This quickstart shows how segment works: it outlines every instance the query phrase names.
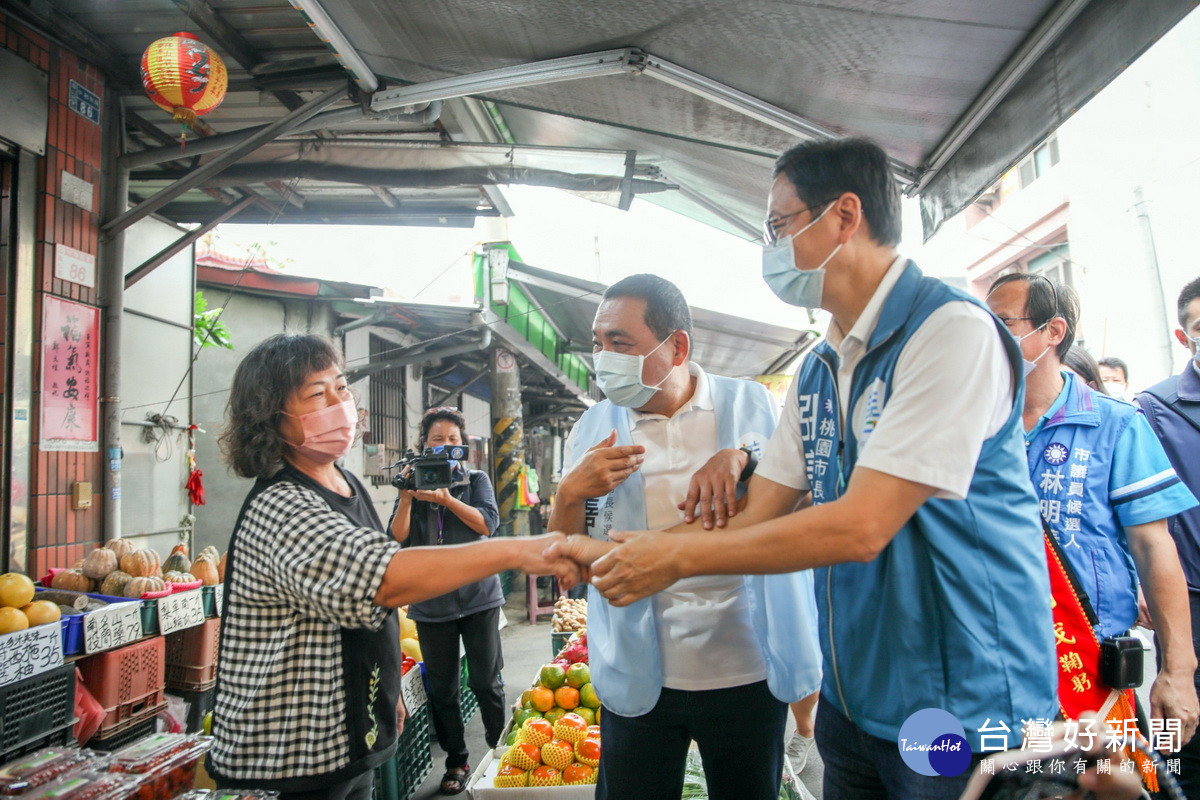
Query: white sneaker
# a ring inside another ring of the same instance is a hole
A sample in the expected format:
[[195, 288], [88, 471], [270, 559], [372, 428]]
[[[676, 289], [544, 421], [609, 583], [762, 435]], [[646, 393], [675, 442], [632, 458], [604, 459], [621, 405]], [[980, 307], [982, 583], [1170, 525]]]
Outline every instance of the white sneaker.
[[798, 775], [803, 771], [815, 743], [814, 738], [804, 736], [794, 731], [786, 746], [786, 752], [792, 767], [793, 772]]

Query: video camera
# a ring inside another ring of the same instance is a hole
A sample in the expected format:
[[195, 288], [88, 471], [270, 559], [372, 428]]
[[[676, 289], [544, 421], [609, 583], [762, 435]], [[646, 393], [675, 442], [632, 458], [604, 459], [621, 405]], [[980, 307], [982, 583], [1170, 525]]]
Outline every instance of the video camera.
[[465, 445], [440, 445], [429, 449], [419, 455], [410, 449], [405, 454], [403, 458], [388, 468], [397, 471], [391, 479], [391, 485], [398, 489], [409, 490], [433, 490], [450, 487], [455, 484], [453, 477], [454, 467], [457, 462], [465, 461], [469, 454], [469, 447]]

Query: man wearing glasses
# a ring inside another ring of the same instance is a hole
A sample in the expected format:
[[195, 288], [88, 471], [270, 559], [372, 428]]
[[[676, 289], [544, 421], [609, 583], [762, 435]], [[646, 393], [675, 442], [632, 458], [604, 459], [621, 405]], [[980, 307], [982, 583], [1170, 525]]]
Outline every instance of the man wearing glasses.
[[1187, 584], [1175, 544], [1168, 530], [1167, 519], [1196, 506], [1196, 499], [1181, 481], [1144, 415], [1136, 407], [1095, 391], [1061, 365], [1074, 340], [1080, 307], [1073, 291], [1038, 274], [1011, 273], [996, 280], [989, 289], [988, 305], [1019, 342], [1027, 370], [1023, 418], [1028, 474], [1039, 497], [1042, 514], [1095, 611], [1097, 637], [1102, 641], [1123, 638], [1139, 617], [1138, 585], [1139, 580], [1158, 639], [1162, 667], [1150, 690], [1150, 719], [1179, 721], [1181, 743], [1190, 740], [1196, 728], [1198, 702], [1193, 680], [1197, 662], [1193, 646]]
[[[814, 567], [824, 674], [815, 738], [825, 766], [824, 798], [957, 798], [987, 730], [988, 741], [1019, 744], [1021, 719], [1053, 718], [1057, 712], [1054, 644], [1048, 579], [1037, 506], [1025, 467], [1021, 422], [1022, 358], [1013, 340], [977, 300], [921, 273], [914, 263], [896, 255], [900, 234], [899, 194], [884, 151], [863, 139], [801, 143], [775, 162], [763, 262], [764, 279], [781, 298], [795, 306], [824, 308], [834, 316], [827, 338], [800, 364], [781, 421], [748, 488], [746, 505], [719, 535], [697, 531], [613, 533], [622, 544], [592, 563], [592, 584], [619, 607], [688, 575], [784, 572]], [[900, 751], [904, 740], [915, 741], [905, 721], [925, 709], [940, 709], [961, 723], [960, 758], [939, 771]], [[574, 536], [557, 549], [574, 556]], [[793, 511], [807, 494], [813, 506]]]

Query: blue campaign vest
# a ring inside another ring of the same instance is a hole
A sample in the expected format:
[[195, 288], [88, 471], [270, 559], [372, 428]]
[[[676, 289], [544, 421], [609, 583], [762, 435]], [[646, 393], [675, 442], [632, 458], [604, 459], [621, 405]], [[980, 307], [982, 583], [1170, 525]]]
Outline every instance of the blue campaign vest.
[[[814, 570], [824, 656], [823, 701], [832, 702], [868, 735], [895, 741], [905, 719], [922, 708], [942, 708], [961, 720], [974, 752], [981, 751], [981, 728], [990, 746], [997, 743], [1001, 723], [1011, 730], [1010, 747], [1020, 743], [1020, 720], [1057, 715], [1056, 667], [1048, 575], [1037, 505], [1025, 468], [1021, 422], [1024, 390], [1018, 346], [996, 322], [1018, 385], [1013, 410], [1002, 429], [984, 443], [965, 500], [931, 499], [925, 502], [877, 557], [868, 563], [845, 563]], [[914, 332], [938, 308], [951, 301], [978, 302], [966, 294], [926, 276], [911, 261], [888, 296], [851, 383], [849, 428], [842, 423], [836, 378], [838, 353], [825, 341], [803, 363], [797, 376], [806, 464], [816, 504], [836, 500], [849, 482], [861, 447], [886, 409], [900, 352]]]
[[[663, 676], [652, 598], [645, 598], [621, 609], [608, 604], [593, 587], [589, 587], [588, 641], [591, 677], [604, 707], [624, 716], [640, 716], [653, 709], [661, 692]], [[766, 666], [768, 687], [777, 699], [791, 703], [813, 693], [820, 685], [820, 653], [815, 628], [816, 610], [810, 571], [777, 575], [744, 577], [751, 620]], [[719, 449], [749, 446], [760, 452], [776, 425], [771, 396], [760, 383], [708, 375], [716, 417]], [[636, 471], [611, 493], [588, 502], [586, 517], [588, 534], [605, 540], [609, 530], [644, 530], [647, 525], [643, 475]], [[629, 410], [604, 400], [587, 411], [576, 424], [574, 438], [583, 449], [605, 438], [615, 427], [618, 445], [632, 445], [632, 420]], [[724, 535], [715, 529], [710, 535]]]
[[1096, 629], [1101, 638], [1127, 631], [1137, 618], [1136, 570], [1124, 530], [1116, 517], [1109, 495], [1112, 460], [1119, 438], [1139, 412], [1136, 407], [1092, 391], [1075, 376], [1066, 372], [1067, 394], [1065, 402], [1027, 442], [1028, 473], [1039, 496], [1042, 512], [1059, 541], [1063, 552], [1087, 594], [1100, 622]]

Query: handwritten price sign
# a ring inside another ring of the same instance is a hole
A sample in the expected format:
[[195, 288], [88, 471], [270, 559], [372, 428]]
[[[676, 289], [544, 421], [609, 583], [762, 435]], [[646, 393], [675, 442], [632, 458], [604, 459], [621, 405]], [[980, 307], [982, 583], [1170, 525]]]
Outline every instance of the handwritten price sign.
[[63, 655], [61, 637], [61, 622], [54, 622], [10, 634], [0, 636], [0, 685], [6, 685], [41, 673], [63, 664]]
[[420, 667], [415, 667], [403, 676], [401, 684], [402, 694], [408, 714], [413, 714], [425, 705], [427, 701], [427, 695], [424, 685]]
[[84, 637], [84, 652], [89, 654], [119, 647], [142, 638], [143, 633], [140, 612], [142, 604], [139, 600], [121, 603], [116, 603], [85, 615], [83, 631]]
[[195, 589], [159, 598], [158, 603], [158, 609], [161, 635], [165, 635], [180, 630], [203, 624], [205, 620], [204, 608], [200, 589]]

